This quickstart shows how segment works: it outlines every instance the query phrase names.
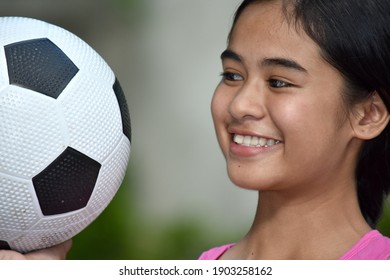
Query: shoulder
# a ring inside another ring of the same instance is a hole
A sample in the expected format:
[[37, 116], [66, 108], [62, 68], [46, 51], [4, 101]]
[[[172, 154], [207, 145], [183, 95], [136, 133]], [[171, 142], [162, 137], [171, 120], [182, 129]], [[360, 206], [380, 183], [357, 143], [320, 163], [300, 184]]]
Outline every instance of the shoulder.
[[198, 259], [201, 260], [216, 260], [220, 257], [229, 249], [235, 245], [234, 243], [230, 243], [232, 244], [222, 245], [224, 246], [215, 247], [206, 251], [202, 253]]
[[383, 235], [377, 230], [372, 230], [362, 237], [341, 259], [348, 260], [385, 260], [390, 259], [390, 238]]

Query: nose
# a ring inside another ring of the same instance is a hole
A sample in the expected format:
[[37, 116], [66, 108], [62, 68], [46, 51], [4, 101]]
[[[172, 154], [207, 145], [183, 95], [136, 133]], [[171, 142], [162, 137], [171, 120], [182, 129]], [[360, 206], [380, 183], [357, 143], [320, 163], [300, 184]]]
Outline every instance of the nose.
[[238, 120], [245, 119], [260, 119], [264, 117], [266, 112], [265, 107], [265, 95], [263, 90], [261, 90], [261, 86], [255, 83], [251, 84], [247, 83], [238, 89], [231, 101], [229, 105], [229, 111], [232, 117]]

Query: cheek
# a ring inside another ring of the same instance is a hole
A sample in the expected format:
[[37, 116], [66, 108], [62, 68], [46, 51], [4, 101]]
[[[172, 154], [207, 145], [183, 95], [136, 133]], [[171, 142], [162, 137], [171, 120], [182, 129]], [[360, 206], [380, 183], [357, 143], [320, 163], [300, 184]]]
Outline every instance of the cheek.
[[302, 163], [307, 161], [312, 162], [316, 159], [322, 158], [326, 155], [331, 154], [335, 148], [335, 143], [340, 142], [341, 135], [345, 135], [340, 127], [341, 120], [340, 115], [340, 103], [330, 100], [311, 100], [306, 98], [301, 100], [296, 99], [292, 102], [285, 103], [284, 105], [280, 104], [274, 106], [274, 121], [281, 131], [286, 145], [286, 153], [295, 157], [299, 156]]
[[214, 125], [218, 140], [220, 141], [222, 130], [225, 125], [224, 125], [227, 113], [226, 101], [224, 100], [223, 96], [223, 92], [220, 91], [218, 86], [214, 93], [211, 103], [211, 112], [214, 124]]
[[215, 127], [217, 128], [218, 126], [223, 124], [223, 123], [226, 118], [228, 111], [228, 105], [227, 94], [221, 89], [221, 85], [218, 85], [216, 89], [213, 96], [211, 103], [211, 111]]
[[218, 98], [217, 91], [215, 91], [212, 98], [211, 103], [211, 112], [214, 123], [215, 124], [217, 117], [219, 114], [218, 102]]
[[303, 102], [299, 102], [299, 100], [272, 100], [268, 105], [273, 109], [269, 111], [272, 119], [275, 124], [280, 130], [284, 137], [291, 137], [292, 132], [299, 132], [306, 125], [308, 120], [312, 117], [310, 105]]
[[223, 85], [219, 85], [216, 89], [213, 96], [211, 103], [211, 111], [214, 124], [215, 131], [218, 143], [222, 152], [225, 157], [227, 157], [229, 149], [230, 143], [230, 135], [227, 131], [227, 126], [231, 119], [229, 112], [230, 98], [233, 94], [224, 89]]
[[339, 126], [340, 118], [340, 114], [339, 105], [329, 100], [311, 100], [307, 98], [291, 98], [291, 100], [284, 100], [284, 102], [275, 101], [272, 105], [273, 110], [270, 111], [276, 124], [282, 128], [282, 131], [293, 131], [300, 132], [304, 131], [306, 135], [310, 135], [310, 133], [322, 133], [329, 132], [329, 130], [335, 130]]

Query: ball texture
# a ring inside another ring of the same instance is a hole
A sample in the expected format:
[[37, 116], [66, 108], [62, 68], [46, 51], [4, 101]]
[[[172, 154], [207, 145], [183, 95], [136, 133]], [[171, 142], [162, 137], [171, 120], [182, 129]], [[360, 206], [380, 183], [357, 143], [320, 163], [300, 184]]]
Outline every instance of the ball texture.
[[54, 25], [34, 19], [18, 17], [0, 17], [0, 249], [11, 249], [23, 252], [31, 251], [52, 246], [69, 239], [84, 229], [107, 207], [123, 181], [129, 159], [131, 144], [131, 129], [129, 113], [124, 94], [119, 83], [110, 67], [90, 46], [72, 33]]

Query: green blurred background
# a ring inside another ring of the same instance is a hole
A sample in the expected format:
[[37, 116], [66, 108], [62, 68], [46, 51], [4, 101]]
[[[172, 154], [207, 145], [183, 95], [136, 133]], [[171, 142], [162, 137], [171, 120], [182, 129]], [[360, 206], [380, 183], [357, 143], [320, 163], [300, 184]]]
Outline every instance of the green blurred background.
[[[73, 245], [69, 259], [196, 259], [202, 251], [216, 245], [237, 241], [245, 234], [252, 220], [257, 196], [254, 192], [241, 190], [233, 186], [227, 178], [223, 159], [215, 139], [209, 107], [213, 90], [219, 80], [220, 65], [219, 54], [224, 48], [233, 13], [240, 0], [43, 0], [1, 0], [0, 5], [0, 16], [25, 16], [41, 19], [68, 29], [83, 39], [99, 52], [114, 70], [127, 96], [132, 120], [133, 137], [131, 157], [127, 174], [123, 184], [108, 208], [86, 229], [73, 239]], [[390, 210], [388, 206], [378, 229], [390, 237]]]

